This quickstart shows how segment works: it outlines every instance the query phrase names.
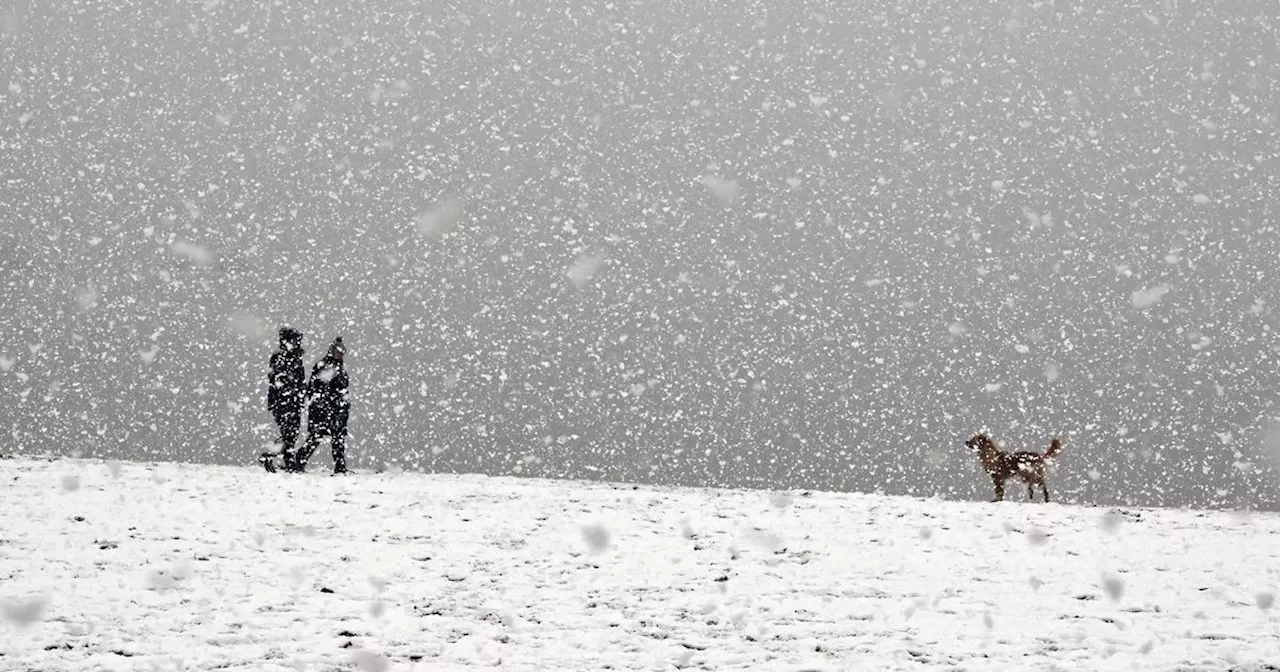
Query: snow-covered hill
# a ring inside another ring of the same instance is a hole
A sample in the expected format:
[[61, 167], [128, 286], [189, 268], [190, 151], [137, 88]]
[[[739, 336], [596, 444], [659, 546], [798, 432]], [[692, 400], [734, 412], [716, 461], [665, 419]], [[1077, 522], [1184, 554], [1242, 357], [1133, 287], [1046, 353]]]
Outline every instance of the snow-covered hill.
[[660, 670], [668, 669], [835, 670], [991, 670], [1273, 669], [1280, 664], [1280, 630], [1271, 604], [1280, 578], [1280, 517], [1161, 509], [1117, 511], [1015, 502], [981, 504], [843, 494], [678, 489], [481, 477], [386, 474], [284, 476], [235, 467], [14, 459], [0, 462], [0, 668], [7, 670], [410, 670]]

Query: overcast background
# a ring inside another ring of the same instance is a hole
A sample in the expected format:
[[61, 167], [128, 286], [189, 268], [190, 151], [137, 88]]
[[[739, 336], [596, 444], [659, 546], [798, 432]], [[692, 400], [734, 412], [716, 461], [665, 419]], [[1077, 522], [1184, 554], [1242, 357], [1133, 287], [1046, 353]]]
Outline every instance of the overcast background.
[[0, 452], [249, 463], [275, 432], [265, 408], [265, 368], [279, 324], [305, 330], [308, 365], [342, 334], [354, 391], [351, 452], [357, 466], [730, 486], [820, 488], [986, 499], [991, 486], [961, 442], [980, 426], [1015, 445], [1043, 449], [1054, 432], [1068, 439], [1052, 489], [1061, 499], [1084, 503], [1276, 507], [1277, 332], [1280, 172], [1280, 6], [1272, 0], [1128, 2], [823, 2], [278, 0], [274, 2], [9, 0], [0, 18]]

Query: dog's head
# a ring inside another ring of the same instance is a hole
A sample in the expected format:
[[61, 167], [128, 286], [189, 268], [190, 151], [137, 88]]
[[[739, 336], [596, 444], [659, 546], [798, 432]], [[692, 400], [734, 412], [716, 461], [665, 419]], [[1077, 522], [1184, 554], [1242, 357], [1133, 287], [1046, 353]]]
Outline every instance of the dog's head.
[[986, 432], [981, 432], [976, 434], [966, 441], [965, 444], [969, 449], [980, 452], [994, 445]]

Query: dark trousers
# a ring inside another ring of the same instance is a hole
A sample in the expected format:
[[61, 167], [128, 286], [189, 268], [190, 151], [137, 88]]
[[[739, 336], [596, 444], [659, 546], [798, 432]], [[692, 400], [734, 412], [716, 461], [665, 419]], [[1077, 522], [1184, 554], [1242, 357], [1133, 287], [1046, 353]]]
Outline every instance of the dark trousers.
[[281, 452], [287, 457], [295, 451], [298, 437], [300, 432], [301, 414], [278, 411], [273, 414], [280, 433]]
[[347, 433], [345, 424], [309, 423], [307, 439], [292, 466], [295, 469], [301, 471], [316, 450], [321, 439], [326, 437], [330, 439], [335, 473], [346, 472], [345, 442]]

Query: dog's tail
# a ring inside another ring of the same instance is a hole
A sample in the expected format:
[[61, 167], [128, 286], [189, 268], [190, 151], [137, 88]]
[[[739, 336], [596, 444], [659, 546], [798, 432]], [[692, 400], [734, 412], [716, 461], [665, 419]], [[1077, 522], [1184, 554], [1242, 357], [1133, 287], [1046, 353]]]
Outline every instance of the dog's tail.
[[1048, 459], [1052, 459], [1058, 457], [1061, 453], [1063, 448], [1061, 439], [1055, 436], [1051, 442], [1049, 449], [1045, 452], [1044, 457]]

